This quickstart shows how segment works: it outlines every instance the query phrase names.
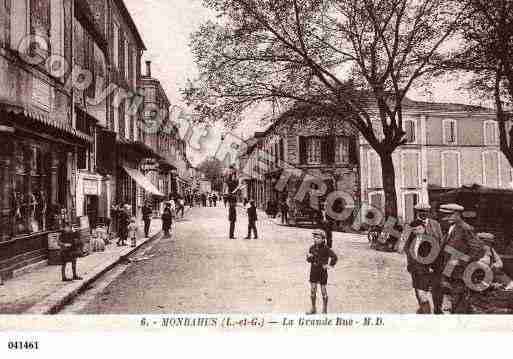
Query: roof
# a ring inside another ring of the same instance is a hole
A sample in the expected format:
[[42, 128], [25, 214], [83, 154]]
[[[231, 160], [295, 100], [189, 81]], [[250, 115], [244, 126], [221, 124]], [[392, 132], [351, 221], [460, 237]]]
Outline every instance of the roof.
[[147, 49], [135, 23], [123, 0], [114, 0], [117, 4], [122, 16], [127, 20], [127, 23], [134, 35], [140, 46], [143, 50], [147, 50]]

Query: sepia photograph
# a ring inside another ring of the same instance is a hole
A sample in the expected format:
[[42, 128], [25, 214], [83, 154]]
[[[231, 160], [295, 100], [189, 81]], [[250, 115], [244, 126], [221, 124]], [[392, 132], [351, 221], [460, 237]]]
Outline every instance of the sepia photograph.
[[[109, 330], [293, 330], [385, 330], [433, 328], [512, 331], [513, 294], [513, 0], [0, 0], [0, 331], [101, 328]], [[38, 350], [38, 342], [10, 339], [8, 350]]]

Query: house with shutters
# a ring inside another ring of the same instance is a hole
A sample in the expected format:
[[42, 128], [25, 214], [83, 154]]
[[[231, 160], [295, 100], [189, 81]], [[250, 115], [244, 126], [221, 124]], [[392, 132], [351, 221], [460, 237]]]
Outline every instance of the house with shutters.
[[[257, 132], [254, 137], [246, 142], [245, 152], [241, 154], [241, 177], [248, 197], [255, 200], [260, 208], [266, 208], [269, 202], [275, 202], [287, 199], [300, 217], [302, 211], [307, 211], [309, 206], [307, 197], [300, 201], [296, 201], [296, 195], [300, 185], [306, 181], [310, 182], [313, 187], [320, 185], [319, 180], [326, 185], [327, 193], [336, 190], [340, 190], [350, 194], [355, 198], [355, 202], [359, 201], [360, 187], [358, 139], [357, 131], [348, 123], [339, 121], [318, 111], [304, 107], [297, 108], [284, 114], [264, 132]], [[289, 170], [294, 173], [284, 188], [277, 189], [276, 186], [284, 170]]]
[[[468, 185], [477, 184], [493, 188], [511, 189], [512, 177], [512, 169], [499, 147], [499, 137], [495, 111], [487, 108], [459, 104], [424, 102], [405, 99], [403, 106], [404, 121], [407, 143], [396, 150], [393, 156], [396, 175], [396, 187], [398, 202], [399, 219], [409, 222], [413, 219], [414, 206], [420, 201], [429, 202], [436, 207], [436, 198], [438, 193]], [[361, 199], [379, 209], [384, 209], [384, 196], [379, 156], [361, 136], [360, 147]], [[381, 122], [374, 121], [375, 131], [382, 137]]]

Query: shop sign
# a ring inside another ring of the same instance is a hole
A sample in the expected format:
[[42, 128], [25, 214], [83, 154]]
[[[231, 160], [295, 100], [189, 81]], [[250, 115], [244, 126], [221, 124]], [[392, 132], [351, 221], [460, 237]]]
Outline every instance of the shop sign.
[[99, 195], [98, 186], [98, 181], [96, 180], [85, 179], [83, 182], [83, 186], [84, 194], [87, 195], [95, 195], [95, 196]]
[[140, 167], [142, 172], [146, 173], [147, 172], [158, 171], [159, 169], [159, 164], [157, 160], [153, 158], [149, 158], [143, 160]]

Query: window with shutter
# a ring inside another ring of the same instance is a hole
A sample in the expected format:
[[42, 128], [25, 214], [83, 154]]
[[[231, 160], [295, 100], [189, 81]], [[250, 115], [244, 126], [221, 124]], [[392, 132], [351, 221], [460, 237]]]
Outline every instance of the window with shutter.
[[336, 139], [335, 156], [335, 163], [340, 164], [348, 164], [350, 161], [349, 151], [350, 149], [349, 147], [350, 139], [346, 137], [337, 137]]
[[280, 161], [285, 161], [285, 156], [284, 143], [283, 139], [280, 139], [279, 143], [280, 153]]
[[298, 140], [299, 142], [299, 163], [302, 164], [306, 164], [307, 160], [307, 147], [306, 138], [300, 135]]
[[485, 145], [497, 145], [498, 143], [498, 134], [497, 123], [494, 121], [486, 121], [484, 125], [485, 131], [484, 137], [485, 139]]
[[456, 144], [457, 140], [457, 134], [456, 121], [454, 120], [445, 120], [444, 123], [444, 135], [444, 143], [447, 144]]
[[322, 138], [316, 137], [311, 137], [307, 139], [307, 163], [310, 164], [321, 164], [322, 142]]
[[484, 171], [483, 176], [484, 174], [483, 184], [488, 187], [498, 188], [500, 184], [499, 179], [499, 153], [495, 151], [491, 152], [483, 152], [483, 167]]
[[30, 27], [31, 33], [48, 39], [50, 38], [51, 26], [51, 17], [50, 0], [30, 0]]
[[113, 47], [113, 51], [112, 53], [114, 66], [119, 69], [119, 45], [120, 39], [119, 37], [120, 33], [120, 29], [119, 25], [115, 22], [113, 24], [113, 44], [112, 49]]
[[416, 130], [415, 121], [411, 120], [406, 120], [404, 123], [405, 130], [406, 134], [405, 136], [407, 143], [414, 143], [416, 140]]
[[455, 152], [443, 152], [442, 155], [442, 171], [443, 175], [442, 182], [442, 186], [448, 188], [456, 188], [460, 187], [460, 166], [459, 153]]

